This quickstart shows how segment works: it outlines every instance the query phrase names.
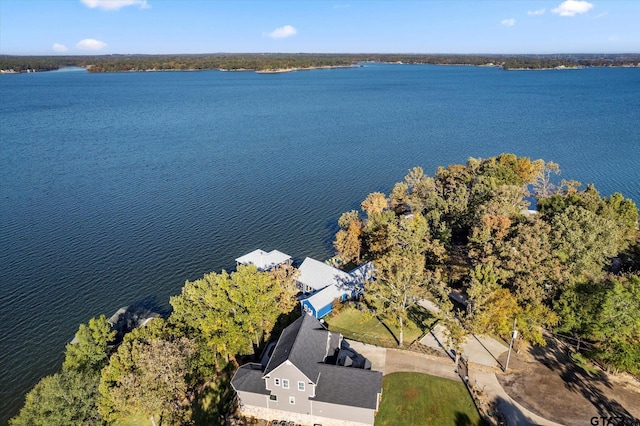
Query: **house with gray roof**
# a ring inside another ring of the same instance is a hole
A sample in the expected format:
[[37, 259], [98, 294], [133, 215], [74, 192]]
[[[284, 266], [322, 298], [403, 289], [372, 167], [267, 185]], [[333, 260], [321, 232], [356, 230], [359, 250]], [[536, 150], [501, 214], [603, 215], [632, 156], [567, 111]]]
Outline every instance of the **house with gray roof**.
[[370, 365], [367, 360], [350, 349], [340, 334], [330, 332], [312, 315], [305, 313], [283, 331], [268, 359], [260, 363], [245, 364], [238, 369], [230, 382], [238, 397], [240, 414], [250, 417], [285, 420], [301, 424], [344, 425], [373, 425], [382, 391], [382, 373], [365, 368]]

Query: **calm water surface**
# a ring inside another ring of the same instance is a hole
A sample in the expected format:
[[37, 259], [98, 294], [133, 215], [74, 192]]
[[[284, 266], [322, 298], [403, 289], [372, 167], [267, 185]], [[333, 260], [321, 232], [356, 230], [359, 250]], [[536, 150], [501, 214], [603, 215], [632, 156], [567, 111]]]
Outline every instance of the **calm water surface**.
[[505, 152], [559, 162], [565, 178], [594, 184], [605, 195], [618, 191], [638, 202], [640, 194], [640, 69], [589, 69], [577, 71], [508, 72], [492, 68], [384, 65], [368, 64], [362, 68], [327, 70], [267, 75], [222, 72], [93, 74], [74, 72], [0, 76], [0, 390], [0, 423], [5, 423], [21, 406], [24, 393], [44, 375], [56, 372], [62, 360], [64, 345], [72, 339], [79, 323], [143, 299], [167, 308], [169, 296], [179, 293], [185, 280], [198, 278], [206, 272], [233, 267], [233, 259], [256, 248], [281, 250], [299, 259], [310, 256], [322, 259], [332, 255], [331, 243], [339, 214], [356, 206], [370, 191], [387, 191], [416, 164], [432, 175], [437, 166], [465, 162], [468, 157], [489, 157]]

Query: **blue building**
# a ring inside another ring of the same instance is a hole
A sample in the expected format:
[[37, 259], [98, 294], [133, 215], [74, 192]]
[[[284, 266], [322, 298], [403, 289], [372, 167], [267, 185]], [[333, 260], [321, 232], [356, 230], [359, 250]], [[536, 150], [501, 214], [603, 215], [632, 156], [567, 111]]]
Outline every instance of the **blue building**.
[[373, 278], [374, 267], [371, 262], [364, 264], [348, 273], [311, 258], [306, 258], [299, 268], [298, 287], [305, 296], [300, 300], [303, 311], [308, 312], [318, 319], [323, 317], [331, 312], [333, 303], [337, 299], [342, 300], [362, 294], [366, 282]]

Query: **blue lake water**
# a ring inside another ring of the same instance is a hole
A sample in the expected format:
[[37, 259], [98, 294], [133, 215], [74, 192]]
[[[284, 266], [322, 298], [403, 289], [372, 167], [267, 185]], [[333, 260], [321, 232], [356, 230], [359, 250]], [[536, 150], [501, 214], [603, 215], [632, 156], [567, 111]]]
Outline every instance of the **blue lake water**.
[[84, 72], [58, 72], [0, 76], [0, 415], [2, 424], [20, 408], [24, 393], [43, 376], [57, 371], [62, 360], [64, 345], [72, 339], [79, 323], [139, 300], [150, 300], [167, 308], [169, 296], [179, 293], [184, 281], [234, 265], [235, 258], [257, 248], [281, 250], [299, 259], [309, 255], [323, 260], [333, 254], [331, 243], [340, 213], [355, 208], [370, 191], [388, 191], [412, 166], [422, 166], [429, 175], [439, 166], [465, 162], [468, 157], [490, 157], [505, 152], [559, 162], [563, 178], [594, 184], [606, 196], [617, 191], [640, 202], [640, 70], [619, 68], [554, 71], [504, 71], [493, 68], [367, 64], [362, 68], [309, 71], [268, 75], [245, 72], [186, 72], [91, 74]]

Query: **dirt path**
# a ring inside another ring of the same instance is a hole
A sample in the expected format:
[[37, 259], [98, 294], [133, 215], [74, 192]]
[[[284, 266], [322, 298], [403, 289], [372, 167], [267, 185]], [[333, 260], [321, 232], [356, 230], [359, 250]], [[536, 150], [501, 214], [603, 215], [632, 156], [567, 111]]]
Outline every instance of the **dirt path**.
[[[530, 349], [521, 356], [512, 356], [507, 374], [497, 374], [498, 380], [509, 396], [527, 409], [545, 418], [568, 426], [593, 424], [632, 425], [640, 424], [640, 384], [607, 375], [603, 373], [592, 376], [573, 364], [563, 348], [553, 341], [549, 341], [546, 348], [537, 347]], [[592, 418], [599, 418], [599, 423], [592, 423]], [[499, 361], [504, 362], [505, 354]]]

